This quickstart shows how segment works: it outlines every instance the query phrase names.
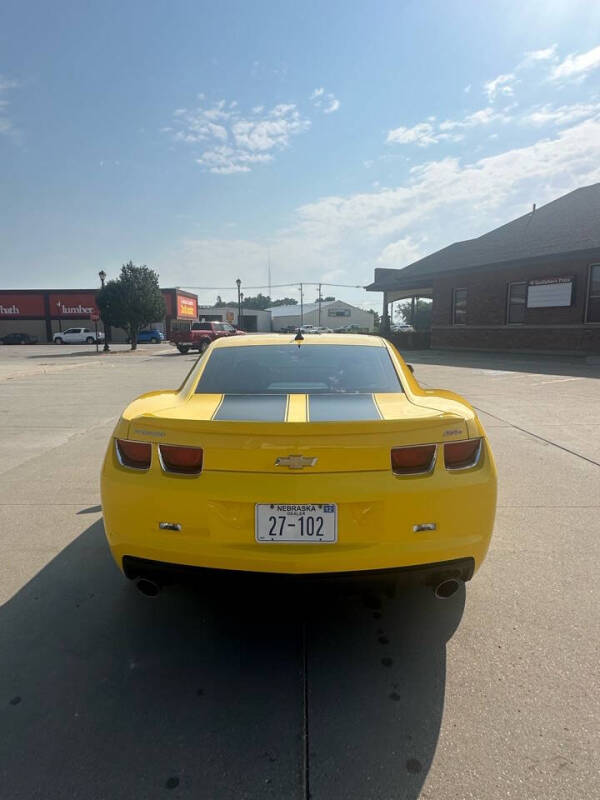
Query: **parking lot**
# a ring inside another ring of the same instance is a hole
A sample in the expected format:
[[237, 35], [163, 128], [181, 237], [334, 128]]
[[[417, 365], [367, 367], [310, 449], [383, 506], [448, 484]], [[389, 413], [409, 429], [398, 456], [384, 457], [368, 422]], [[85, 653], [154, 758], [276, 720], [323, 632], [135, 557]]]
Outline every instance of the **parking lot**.
[[118, 573], [105, 545], [99, 502], [99, 470], [110, 432], [124, 405], [141, 392], [178, 385], [196, 359], [164, 345], [142, 345], [135, 353], [122, 346], [97, 356], [93, 347], [0, 347], [0, 599], [0, 796], [3, 800], [161, 798], [372, 800], [537, 798], [563, 800], [597, 797], [600, 783], [599, 615], [596, 582], [600, 569], [600, 366], [581, 359], [425, 352], [406, 354], [422, 384], [459, 391], [475, 405], [490, 436], [499, 471], [498, 514], [490, 554], [475, 579], [449, 601], [437, 601], [429, 589], [413, 588], [394, 593], [318, 591], [215, 582], [208, 586], [169, 587], [154, 599], [144, 597]]

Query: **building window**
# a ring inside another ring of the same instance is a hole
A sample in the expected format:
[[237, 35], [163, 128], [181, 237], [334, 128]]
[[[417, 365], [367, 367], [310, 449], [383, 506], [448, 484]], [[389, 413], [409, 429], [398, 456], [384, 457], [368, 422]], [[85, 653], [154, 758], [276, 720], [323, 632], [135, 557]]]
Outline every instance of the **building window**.
[[507, 317], [507, 324], [514, 324], [523, 323], [525, 320], [525, 315], [527, 296], [527, 282], [514, 282], [508, 284]]
[[600, 264], [590, 266], [586, 315], [586, 322], [600, 323]]
[[465, 325], [466, 323], [467, 289], [462, 288], [460, 289], [454, 289], [453, 294], [453, 310], [452, 319], [453, 325]]

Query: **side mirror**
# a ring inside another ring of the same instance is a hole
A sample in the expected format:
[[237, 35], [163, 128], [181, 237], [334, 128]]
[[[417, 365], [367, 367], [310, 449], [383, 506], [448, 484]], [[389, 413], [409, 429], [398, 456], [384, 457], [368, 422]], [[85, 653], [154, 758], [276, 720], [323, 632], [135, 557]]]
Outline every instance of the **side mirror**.
[[406, 365], [411, 372], [412, 373], [414, 374], [414, 368], [412, 364], [408, 364], [408, 362]]

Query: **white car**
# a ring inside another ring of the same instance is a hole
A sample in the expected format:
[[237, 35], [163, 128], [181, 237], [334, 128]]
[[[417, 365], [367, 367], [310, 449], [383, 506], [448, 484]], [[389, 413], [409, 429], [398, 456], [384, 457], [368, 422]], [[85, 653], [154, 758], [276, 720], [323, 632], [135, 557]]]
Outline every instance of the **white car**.
[[58, 332], [53, 335], [53, 342], [56, 344], [84, 344], [82, 343], [92, 344], [104, 341], [104, 333], [98, 331], [96, 340], [96, 331], [89, 328], [77, 327], [73, 327], [64, 331]]

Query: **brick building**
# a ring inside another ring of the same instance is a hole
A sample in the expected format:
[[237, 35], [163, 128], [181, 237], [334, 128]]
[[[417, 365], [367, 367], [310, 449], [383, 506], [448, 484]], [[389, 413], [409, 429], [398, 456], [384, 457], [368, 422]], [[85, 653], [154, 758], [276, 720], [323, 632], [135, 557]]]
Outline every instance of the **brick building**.
[[401, 269], [376, 269], [373, 283], [367, 289], [384, 293], [384, 315], [388, 314], [389, 302], [416, 297], [432, 297], [431, 347], [436, 348], [455, 348], [542, 351], [566, 353], [600, 353], [600, 183], [576, 190], [478, 238], [453, 244]]
[[[38, 338], [39, 342], [51, 342], [53, 334], [69, 327], [94, 327], [90, 320], [92, 314], [98, 313], [95, 297], [98, 290], [90, 289], [42, 290], [31, 289], [27, 290], [0, 290], [0, 337], [10, 333], [27, 333]], [[172, 323], [177, 320], [197, 320], [197, 295], [174, 288], [161, 290], [165, 300], [166, 315], [164, 320], [157, 320], [156, 324], [168, 334]], [[111, 328], [112, 341], [123, 343], [126, 339], [126, 332], [117, 328]]]

